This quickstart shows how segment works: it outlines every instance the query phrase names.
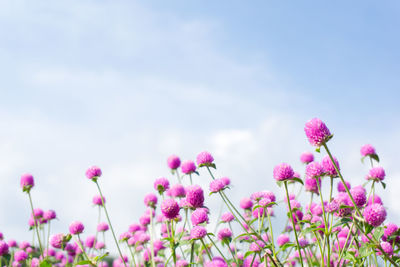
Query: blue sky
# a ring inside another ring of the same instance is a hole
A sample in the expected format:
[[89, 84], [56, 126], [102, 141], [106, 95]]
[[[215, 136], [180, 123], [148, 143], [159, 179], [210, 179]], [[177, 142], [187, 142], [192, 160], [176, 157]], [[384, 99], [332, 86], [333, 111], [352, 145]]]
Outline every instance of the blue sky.
[[[235, 186], [231, 193], [235, 200], [263, 187], [281, 193], [272, 180], [272, 167], [285, 160], [302, 172], [298, 159], [301, 152], [312, 149], [306, 142], [303, 130], [304, 121], [316, 116], [326, 121], [335, 136], [331, 143], [332, 149], [342, 162], [342, 168], [354, 184], [361, 183], [369, 167], [359, 164], [359, 147], [369, 142], [376, 146], [388, 175], [388, 190], [385, 199], [393, 220], [399, 219], [400, 208], [394, 188], [400, 185], [400, 169], [396, 161], [399, 145], [399, 86], [400, 38], [398, 34], [400, 6], [399, 1], [338, 1], [334, 3], [310, 1], [287, 2], [281, 1], [253, 1], [245, 4], [241, 1], [10, 1], [0, 2], [0, 70], [2, 74], [2, 86], [0, 90], [0, 158], [3, 163], [0, 169], [4, 191], [0, 198], [0, 211], [4, 220], [0, 220], [0, 229], [5, 235], [29, 240], [30, 234], [23, 232], [29, 214], [27, 198], [18, 189], [20, 173], [32, 172], [38, 181], [33, 196], [40, 207], [56, 209], [60, 219], [54, 230], [64, 231], [71, 220], [83, 220], [89, 229], [96, 224], [87, 214], [97, 215], [89, 203], [96, 190], [83, 176], [87, 167], [95, 163], [103, 168], [105, 192], [118, 230], [122, 231], [140, 216], [144, 209], [120, 209], [121, 206], [140, 202], [156, 177], [169, 175], [164, 162], [168, 155], [175, 153], [186, 159], [192, 159], [202, 150], [210, 150], [217, 160], [218, 174], [230, 176]], [[9, 210], [9, 201], [13, 201], [14, 210]], [[207, 180], [203, 178], [198, 182], [207, 186]], [[75, 192], [72, 199], [69, 191]]]

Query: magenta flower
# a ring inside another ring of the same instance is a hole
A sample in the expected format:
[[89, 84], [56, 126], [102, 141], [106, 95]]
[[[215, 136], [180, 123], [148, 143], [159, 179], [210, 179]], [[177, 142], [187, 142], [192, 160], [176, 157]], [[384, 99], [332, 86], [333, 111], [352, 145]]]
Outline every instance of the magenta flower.
[[331, 138], [331, 134], [324, 122], [317, 118], [312, 118], [314, 119], [309, 120], [305, 125], [304, 131], [311, 145], [318, 147], [319, 147], [325, 143]]
[[17, 262], [21, 262], [25, 261], [28, 257], [28, 254], [23, 250], [19, 250], [15, 252], [14, 256], [14, 260]]
[[162, 194], [167, 190], [169, 189], [169, 181], [165, 177], [161, 177], [161, 178], [156, 179], [154, 183], [154, 188], [161, 194]]
[[49, 221], [55, 219], [56, 217], [56, 212], [53, 210], [49, 210], [45, 212], [44, 211], [43, 218]]
[[101, 169], [97, 166], [92, 166], [88, 168], [86, 172], [86, 176], [87, 178], [93, 180], [91, 179], [96, 179], [102, 175], [102, 173]]
[[188, 186], [186, 189], [186, 198], [187, 202], [191, 205], [192, 208], [196, 208], [201, 207], [204, 205], [204, 193], [202, 189], [199, 185], [191, 185], [193, 186]]
[[300, 161], [305, 164], [306, 164], [310, 163], [314, 161], [314, 155], [310, 152], [306, 152], [302, 153], [300, 157]]
[[366, 207], [363, 213], [363, 217], [364, 217], [366, 222], [371, 225], [375, 227], [376, 227], [382, 224], [386, 218], [387, 213], [386, 212], [385, 208], [380, 204], [376, 204], [378, 203], [374, 204], [373, 204]]
[[240, 207], [243, 209], [247, 210], [252, 208], [253, 204], [252, 200], [249, 198], [242, 198], [240, 202]]
[[62, 248], [63, 244], [64, 236], [64, 234], [60, 233], [58, 234], [52, 235], [50, 238], [50, 245], [53, 247], [58, 249]]
[[386, 254], [391, 255], [393, 254], [393, 249], [392, 244], [391, 244], [388, 242], [381, 242], [381, 244], [380, 244], [382, 249]]
[[384, 229], [384, 234], [387, 238], [388, 237], [396, 233], [398, 229], [399, 229], [397, 225], [392, 223], [388, 223], [386, 226], [385, 231]]
[[145, 195], [144, 200], [144, 204], [148, 207], [155, 207], [157, 203], [158, 200], [156, 195], [152, 193], [149, 193]]
[[205, 151], [204, 151], [200, 153], [199, 153], [196, 160], [197, 160], [197, 165], [200, 167], [205, 166], [212, 167], [213, 165], [214, 158], [213, 157], [209, 152]]
[[190, 174], [195, 172], [196, 171], [196, 167], [194, 162], [189, 160], [184, 162], [183, 162], [181, 166], [181, 171], [185, 174]]
[[190, 235], [191, 239], [196, 239], [194, 240], [200, 239], [205, 237], [207, 233], [207, 230], [202, 226], [194, 226], [191, 231]]
[[376, 153], [375, 149], [372, 145], [368, 144], [366, 144], [361, 147], [360, 152], [363, 157], [374, 155], [376, 155]]
[[2, 256], [6, 254], [8, 254], [9, 250], [9, 247], [7, 243], [3, 241], [0, 241], [0, 256]]
[[96, 242], [95, 248], [98, 250], [104, 249], [105, 247], [105, 243], [101, 242]]
[[380, 181], [384, 180], [386, 174], [385, 173], [384, 169], [381, 167], [375, 167], [371, 169], [370, 169], [369, 173], [366, 177], [367, 180], [371, 180]]
[[[315, 178], [305, 178], [304, 185], [306, 191], [314, 193], [319, 195], [319, 193], [317, 181]], [[318, 182], [320, 187], [321, 187], [321, 178], [318, 178]]]
[[307, 178], [316, 178], [322, 176], [324, 172], [324, 169], [322, 165], [318, 162], [314, 161], [314, 162], [309, 163], [306, 167], [305, 173]]
[[285, 234], [280, 234], [282, 235], [278, 236], [277, 241], [278, 246], [282, 246], [287, 243], [290, 242], [289, 236]]
[[100, 222], [97, 227], [97, 231], [100, 232], [104, 232], [108, 230], [109, 230], [109, 228], [108, 224], [104, 222]]
[[[357, 206], [360, 207], [366, 204], [366, 196], [365, 191], [356, 187], [352, 189], [351, 188], [350, 192]], [[351, 206], [353, 206], [352, 204]]]
[[199, 208], [194, 211], [193, 212], [191, 216], [191, 220], [193, 225], [198, 225], [204, 223], [208, 223], [208, 217], [207, 210], [205, 209]]
[[184, 186], [181, 184], [174, 184], [168, 191], [168, 195], [169, 195], [173, 197], [177, 197], [179, 198], [184, 197], [186, 196], [186, 192]]
[[173, 170], [175, 170], [180, 167], [181, 163], [181, 161], [179, 157], [175, 155], [172, 155], [168, 157], [167, 162], [169, 168]]
[[84, 229], [84, 227], [83, 223], [78, 221], [75, 221], [71, 223], [69, 227], [69, 230], [72, 235], [77, 235], [82, 233]]
[[282, 163], [276, 166], [275, 167], [273, 171], [273, 175], [276, 181], [283, 181], [288, 180], [293, 178], [294, 172], [292, 168], [289, 164], [285, 163]]
[[224, 189], [225, 187], [225, 183], [220, 179], [215, 179], [217, 180], [212, 180], [210, 183], [209, 188], [211, 192], [215, 193], [220, 191]]
[[189, 264], [186, 260], [182, 259], [178, 260], [176, 263], [176, 267], [185, 267], [189, 266]]
[[230, 222], [234, 220], [235, 219], [232, 213], [228, 212], [226, 212], [222, 214], [221, 217], [221, 221], [224, 222]]
[[12, 239], [11, 238], [8, 242], [8, 246], [14, 248], [18, 247], [17, 246], [17, 244], [16, 240]]
[[[338, 174], [329, 156], [327, 154], [322, 160], [322, 164], [325, 174], [332, 177], [337, 177], [338, 175]], [[333, 157], [335, 163], [339, 171], [340, 171], [340, 168], [339, 163], [335, 157]]]
[[368, 200], [368, 201], [367, 205], [371, 205], [377, 203], [383, 205], [383, 203], [381, 199], [378, 195], [373, 196], [375, 197], [371, 196]]
[[20, 183], [21, 187], [25, 193], [25, 191], [29, 192], [31, 188], [33, 188], [35, 184], [34, 181], [34, 179], [32, 175], [28, 173], [21, 175]]
[[178, 203], [173, 199], [166, 199], [162, 202], [161, 207], [162, 214], [169, 219], [173, 219], [177, 217], [179, 215], [179, 211], [180, 209]]
[[[102, 199], [100, 195], [95, 195], [92, 200], [92, 201], [94, 205], [103, 206]], [[103, 200], [104, 204], [106, 203], [106, 199], [103, 195]]]
[[85, 246], [88, 248], [93, 248], [95, 244], [96, 240], [96, 237], [93, 235], [91, 235], [87, 237], [85, 241]]
[[[338, 192], [346, 192], [345, 188], [342, 182], [340, 180], [337, 185], [337, 188]], [[351, 189], [351, 184], [349, 182], [345, 181], [346, 185], [347, 185], [348, 189]]]

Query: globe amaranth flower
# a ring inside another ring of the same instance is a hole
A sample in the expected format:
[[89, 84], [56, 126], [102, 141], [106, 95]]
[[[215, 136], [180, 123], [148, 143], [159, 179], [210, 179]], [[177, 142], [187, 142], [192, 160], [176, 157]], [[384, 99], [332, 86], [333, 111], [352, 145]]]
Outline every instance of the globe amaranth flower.
[[361, 156], [365, 157], [367, 156], [376, 155], [376, 151], [374, 147], [373, 146], [369, 144], [366, 144], [362, 146], [360, 150]]
[[88, 248], [93, 248], [96, 242], [96, 237], [93, 235], [88, 236], [85, 240], [85, 246]]
[[161, 194], [162, 194], [167, 190], [169, 189], [169, 180], [164, 177], [162, 177], [155, 180], [154, 185], [155, 190], [156, 190]]
[[[365, 191], [362, 190], [356, 187], [352, 189], [351, 188], [350, 192], [354, 200], [356, 205], [359, 207], [360, 207], [366, 204], [366, 196]], [[352, 202], [351, 204], [353, 204]]]
[[222, 241], [223, 240], [227, 240], [231, 238], [232, 237], [232, 233], [230, 229], [228, 228], [223, 228], [218, 231], [218, 239]]
[[43, 210], [39, 208], [35, 208], [33, 211], [33, 214], [34, 218], [42, 218], [44, 213], [44, 212]]
[[207, 233], [207, 230], [202, 226], [194, 226], [191, 231], [190, 234], [191, 239], [200, 239], [205, 237]]
[[221, 191], [225, 188], [225, 183], [220, 179], [215, 179], [217, 180], [212, 180], [210, 183], [209, 188], [211, 192], [215, 193]]
[[324, 122], [317, 118], [314, 118], [306, 122], [304, 129], [306, 135], [311, 145], [318, 147], [319, 147], [325, 143], [331, 138], [331, 134]]
[[252, 208], [253, 204], [252, 200], [250, 198], [244, 197], [246, 198], [242, 198], [240, 202], [240, 207], [243, 209], [248, 210]]
[[194, 162], [190, 160], [186, 161], [181, 164], [181, 169], [182, 173], [187, 174], [191, 174], [195, 172], [196, 172], [196, 166]]
[[169, 168], [173, 170], [175, 170], [180, 167], [181, 163], [181, 161], [179, 157], [175, 155], [172, 155], [168, 157], [167, 162]]
[[386, 226], [386, 228], [384, 230], [384, 234], [387, 238], [388, 237], [392, 235], [397, 232], [398, 228], [399, 229], [397, 225], [392, 223], [388, 223]]
[[190, 204], [192, 208], [196, 208], [201, 207], [204, 205], [204, 193], [202, 189], [199, 185], [192, 185], [187, 187], [186, 188], [186, 201]]
[[174, 199], [170, 198], [171, 199], [166, 199], [162, 202], [161, 207], [162, 214], [167, 218], [169, 219], [173, 219], [177, 217], [179, 213], [180, 208], [178, 204]]
[[226, 212], [222, 214], [221, 217], [221, 221], [224, 222], [230, 222], [234, 220], [234, 218], [233, 214], [229, 212]]
[[374, 195], [376, 196], [371, 196], [369, 197], [367, 205], [371, 205], [376, 203], [379, 204], [383, 205], [383, 203], [381, 199], [378, 195]]
[[69, 227], [69, 230], [72, 235], [77, 235], [82, 233], [84, 229], [84, 227], [83, 223], [78, 221], [75, 221], [71, 223]]
[[318, 162], [315, 161], [310, 163], [306, 166], [305, 174], [307, 178], [317, 178], [323, 175], [324, 173], [324, 169], [322, 165]]
[[278, 246], [282, 246], [287, 243], [291, 241], [290, 240], [289, 236], [285, 234], [280, 234], [282, 235], [278, 236], [277, 241]]
[[293, 178], [294, 172], [292, 168], [289, 164], [285, 163], [282, 163], [276, 166], [275, 167], [273, 171], [273, 175], [276, 181], [283, 181], [288, 180]]
[[218, 257], [213, 257], [213, 259], [212, 260], [205, 263], [205, 267], [228, 267], [227, 263], [222, 258]]
[[101, 169], [97, 166], [92, 166], [88, 168], [86, 172], [86, 176], [87, 178], [93, 180], [91, 179], [96, 179], [100, 177], [102, 174], [102, 173]]
[[145, 195], [144, 200], [144, 204], [148, 207], [153, 207], [153, 209], [156, 205], [157, 203], [157, 199], [158, 200], [156, 195], [152, 193], [149, 193]]
[[181, 198], [186, 196], [186, 192], [184, 186], [181, 184], [175, 184], [167, 191], [167, 195], [174, 197], [176, 197]]
[[45, 212], [44, 211], [43, 218], [45, 218], [46, 220], [50, 220], [48, 221], [55, 219], [56, 217], [56, 212], [53, 210], [49, 210]]
[[103, 206], [103, 201], [105, 205], [106, 202], [106, 199], [103, 195], [103, 200], [100, 195], [95, 195], [92, 200], [92, 201], [94, 205]]
[[303, 152], [300, 157], [300, 161], [305, 164], [306, 164], [310, 163], [314, 161], [314, 155], [310, 152]]
[[[337, 185], [337, 188], [338, 192], [346, 192], [344, 184], [340, 181], [339, 181]], [[348, 189], [351, 189], [351, 185], [350, 182], [345, 181], [346, 185], [347, 185]]]
[[7, 243], [3, 241], [0, 241], [0, 256], [2, 256], [6, 254], [8, 254], [9, 250], [9, 247]]
[[385, 174], [386, 176], [384, 169], [381, 167], [375, 167], [371, 169], [370, 169], [369, 173], [366, 177], [367, 180], [370, 180], [381, 181], [385, 179]]
[[366, 222], [372, 226], [376, 227], [382, 224], [386, 218], [387, 213], [386, 212], [385, 208], [380, 204], [373, 204], [366, 207], [363, 213], [363, 217], [364, 217]]
[[199, 153], [196, 158], [197, 164], [200, 167], [205, 166], [210, 167], [214, 166], [213, 162], [214, 160], [213, 156], [208, 152], [206, 151], [202, 151], [204, 152]]
[[109, 230], [109, 228], [108, 224], [104, 222], [100, 222], [97, 226], [97, 231], [100, 232], [104, 232], [108, 230]]
[[14, 256], [14, 260], [18, 262], [20, 262], [24, 261], [28, 258], [28, 254], [23, 250], [19, 250], [15, 252]]
[[25, 191], [29, 192], [31, 188], [33, 188], [35, 184], [34, 181], [34, 179], [32, 175], [28, 173], [26, 173], [22, 175], [20, 181], [21, 188], [22, 188], [25, 193]]
[[182, 259], [181, 259], [177, 261], [176, 264], [177, 267], [185, 267], [189, 266], [189, 264], [186, 260]]
[[208, 222], [208, 215], [206, 209], [202, 209], [201, 208], [194, 210], [191, 216], [191, 220], [193, 225], [198, 225], [206, 222], [207, 224]]
[[[329, 156], [327, 154], [322, 160], [322, 164], [325, 174], [332, 177], [337, 177], [338, 175], [338, 174], [333, 163], [332, 162]], [[335, 163], [339, 171], [340, 171], [340, 168], [339, 163], [335, 157], [333, 157]]]
[[393, 254], [393, 249], [392, 244], [391, 244], [388, 242], [381, 242], [381, 244], [380, 244], [382, 249], [386, 254], [391, 255]]
[[105, 248], [105, 243], [101, 242], [96, 242], [95, 247], [95, 249], [100, 250]]
[[[319, 195], [318, 185], [317, 183], [317, 179], [313, 178], [305, 178], [304, 186], [306, 191], [314, 193]], [[318, 178], [318, 182], [320, 187], [321, 187], [321, 178]]]
[[50, 237], [50, 243], [52, 247], [59, 249], [63, 247], [64, 239], [65, 238], [64, 234], [60, 233], [59, 234], [55, 234]]
[[40, 265], [40, 260], [37, 258], [33, 258], [31, 259], [31, 263], [30, 267], [39, 267]]

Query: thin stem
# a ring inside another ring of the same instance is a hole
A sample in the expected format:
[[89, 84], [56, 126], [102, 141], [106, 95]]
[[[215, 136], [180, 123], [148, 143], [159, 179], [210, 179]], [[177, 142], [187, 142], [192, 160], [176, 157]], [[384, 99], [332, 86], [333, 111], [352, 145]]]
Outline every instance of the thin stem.
[[40, 249], [42, 257], [44, 258], [42, 245], [41, 243], [38, 227], [37, 219], [35, 218], [33, 204], [31, 196], [30, 191], [28, 191], [28, 194], [31, 208], [32, 214], [34, 221], [36, 232], [37, 236]]
[[301, 253], [301, 249], [299, 243], [296, 229], [291, 207], [290, 202], [290, 200], [288, 192], [287, 181], [284, 181], [285, 188], [289, 210], [291, 221], [292, 221], [293, 229], [295, 236], [297, 247], [299, 254], [301, 266], [305, 266], [303, 264], [303, 259]]
[[225, 261], [228, 265], [229, 266], [231, 266], [228, 261], [220, 250], [215, 243], [208, 234], [207, 236], [211, 242], [214, 246]]
[[124, 258], [121, 251], [116, 237], [110, 219], [105, 205], [104, 198], [99, 185], [97, 181], [98, 180], [94, 180], [95, 184], [96, 184], [99, 191], [100, 197], [101, 195], [102, 205], [103, 207], [109, 224], [113, 237], [117, 247], [119, 253], [122, 261], [125, 267], [127, 267], [126, 263], [125, 262]]
[[[330, 243], [329, 238], [328, 225], [329, 221], [327, 221], [324, 204], [321, 188], [320, 181], [319, 183], [319, 178], [316, 178], [316, 180], [320, 197], [323, 214], [324, 221], [325, 227], [325, 234], [327, 247], [328, 253], [328, 258], [327, 260], [329, 265], [330, 261]], [[324, 245], [325, 247], [325, 242]]]
[[202, 238], [200, 238], [200, 240], [204, 247], [208, 256], [210, 261], [212, 261], [212, 257], [208, 249], [208, 248]]
[[154, 226], [153, 223], [153, 211], [151, 207], [150, 214], [150, 230], [149, 228], [150, 236], [151, 253], [151, 259], [152, 267], [155, 267], [155, 263], [154, 258], [155, 257], [154, 248], [153, 231]]
[[134, 266], [136, 267], [137, 266], [136, 263], [135, 259], [134, 254], [131, 247], [130, 246], [127, 240], [126, 239], [126, 243], [130, 252]]

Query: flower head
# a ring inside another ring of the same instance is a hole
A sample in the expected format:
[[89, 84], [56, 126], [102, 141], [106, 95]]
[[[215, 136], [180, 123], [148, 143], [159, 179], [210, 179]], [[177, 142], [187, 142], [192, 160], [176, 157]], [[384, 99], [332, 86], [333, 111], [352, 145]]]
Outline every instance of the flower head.
[[82, 233], [84, 229], [84, 227], [83, 223], [78, 221], [75, 221], [71, 223], [69, 227], [69, 230], [72, 235], [77, 235]]
[[[322, 160], [322, 165], [325, 173], [330, 176], [333, 177], [337, 177], [338, 175], [338, 174], [333, 163], [332, 162], [329, 156], [327, 154]], [[339, 163], [335, 157], [333, 157], [335, 163], [339, 171], [340, 171], [340, 168]]]
[[375, 149], [372, 145], [368, 144], [366, 144], [361, 147], [360, 152], [363, 157], [374, 155], [376, 155], [376, 153]]
[[310, 163], [314, 161], [314, 155], [310, 152], [305, 152], [301, 154], [300, 159], [301, 162], [306, 164]]
[[309, 178], [317, 178], [323, 175], [324, 171], [324, 169], [322, 165], [318, 162], [315, 161], [310, 163], [306, 166], [306, 177]]
[[[338, 192], [346, 192], [344, 184], [340, 181], [339, 181], [337, 185], [337, 188]], [[347, 185], [348, 189], [351, 189], [351, 185], [350, 182], [345, 181], [346, 185]]]
[[304, 131], [311, 145], [318, 147], [319, 147], [325, 143], [331, 138], [331, 134], [324, 122], [317, 118], [312, 118], [314, 119], [309, 120], [305, 125]]
[[101, 176], [102, 174], [102, 173], [101, 169], [97, 166], [92, 166], [88, 168], [86, 172], [86, 176], [87, 178], [93, 180], [91, 179], [95, 179], [95, 180]]
[[65, 238], [64, 234], [60, 233], [59, 234], [55, 234], [50, 237], [50, 243], [52, 247], [59, 249], [63, 247], [64, 236]]
[[179, 157], [175, 155], [172, 155], [168, 157], [167, 162], [169, 168], [173, 170], [175, 170], [180, 167], [181, 163], [181, 161]]
[[185, 174], [190, 174], [195, 172], [196, 171], [196, 167], [194, 162], [189, 160], [184, 162], [181, 165], [181, 171]]
[[289, 236], [285, 234], [280, 234], [282, 235], [278, 236], [277, 240], [277, 244], [280, 246], [282, 246], [287, 243], [290, 242]]
[[[318, 185], [317, 183], [317, 179], [313, 178], [305, 178], [305, 184], [304, 182], [305, 190], [319, 195]], [[318, 178], [318, 182], [320, 187], [321, 187], [321, 178]]]
[[9, 250], [9, 247], [7, 243], [3, 241], [0, 241], [0, 256], [2, 256], [6, 254], [8, 254]]
[[158, 200], [156, 195], [152, 193], [147, 193], [149, 194], [146, 194], [144, 198], [144, 202], [147, 207], [155, 207], [157, 203], [157, 199]]
[[225, 182], [220, 179], [215, 179], [217, 180], [212, 180], [210, 183], [209, 188], [211, 192], [215, 193], [220, 191], [224, 189], [225, 187]]
[[381, 225], [386, 218], [387, 213], [386, 212], [385, 208], [380, 204], [376, 204], [373, 204], [366, 207], [363, 213], [363, 215], [367, 223], [375, 227]]
[[384, 234], [387, 238], [388, 237], [392, 235], [397, 232], [398, 228], [399, 229], [397, 225], [392, 223], [388, 223], [386, 226], [385, 231], [384, 229]]
[[214, 159], [212, 155], [208, 152], [206, 151], [204, 151], [198, 154], [196, 159], [197, 161], [197, 165], [200, 167], [205, 166], [209, 166], [207, 167], [213, 166], [213, 163]]
[[178, 197], [179, 198], [184, 197], [186, 196], [186, 192], [184, 186], [181, 184], [175, 184], [168, 190], [167, 195], [174, 197]]
[[371, 169], [370, 169], [369, 173], [366, 177], [367, 180], [371, 180], [380, 181], [384, 180], [386, 174], [385, 173], [384, 169], [381, 167], [375, 167]]
[[180, 209], [178, 204], [174, 199], [170, 198], [171, 199], [166, 199], [162, 202], [161, 206], [161, 210], [164, 216], [169, 219], [173, 219], [177, 217], [179, 215], [179, 211]]
[[21, 175], [20, 185], [24, 192], [29, 192], [31, 188], [33, 188], [35, 184], [34, 181], [34, 179], [32, 175], [28, 173]]
[[244, 198], [242, 198], [240, 202], [240, 207], [243, 209], [251, 209], [253, 205], [253, 203], [251, 199], [246, 197]]
[[198, 225], [202, 223], [208, 222], [208, 215], [206, 209], [199, 208], [194, 211], [193, 212], [191, 216], [191, 220], [193, 225]]
[[234, 220], [235, 219], [232, 213], [228, 212], [226, 212], [222, 214], [221, 217], [221, 221], [224, 222], [230, 222]]
[[202, 189], [199, 185], [191, 185], [193, 186], [188, 186], [186, 189], [186, 199], [189, 204], [194, 208], [202, 207], [204, 204], [204, 193]]
[[207, 230], [202, 226], [194, 226], [191, 231], [190, 234], [191, 239], [200, 239], [205, 237], [207, 233]]
[[15, 252], [14, 257], [15, 261], [20, 262], [24, 261], [28, 258], [28, 254], [23, 250], [19, 250]]
[[94, 205], [103, 206], [103, 201], [105, 205], [106, 202], [106, 199], [103, 195], [103, 200], [100, 195], [95, 195], [92, 200], [92, 201]]
[[56, 212], [53, 210], [49, 210], [45, 212], [44, 211], [43, 218], [47, 220], [52, 220], [56, 218]]
[[169, 189], [169, 180], [164, 177], [162, 177], [155, 180], [154, 185], [155, 190], [156, 190], [161, 194], [162, 194], [167, 190]]
[[280, 181], [288, 180], [293, 178], [294, 172], [292, 168], [289, 164], [285, 163], [282, 163], [276, 166], [275, 167], [273, 171], [273, 175], [275, 179], [275, 180]]
[[97, 226], [97, 231], [100, 232], [104, 232], [108, 230], [109, 230], [109, 228], [108, 224], [104, 222], [100, 222]]
[[359, 207], [364, 206], [362, 205], [366, 204], [366, 195], [364, 191], [356, 187], [352, 189], [351, 188], [350, 192], [354, 200], [356, 205]]

